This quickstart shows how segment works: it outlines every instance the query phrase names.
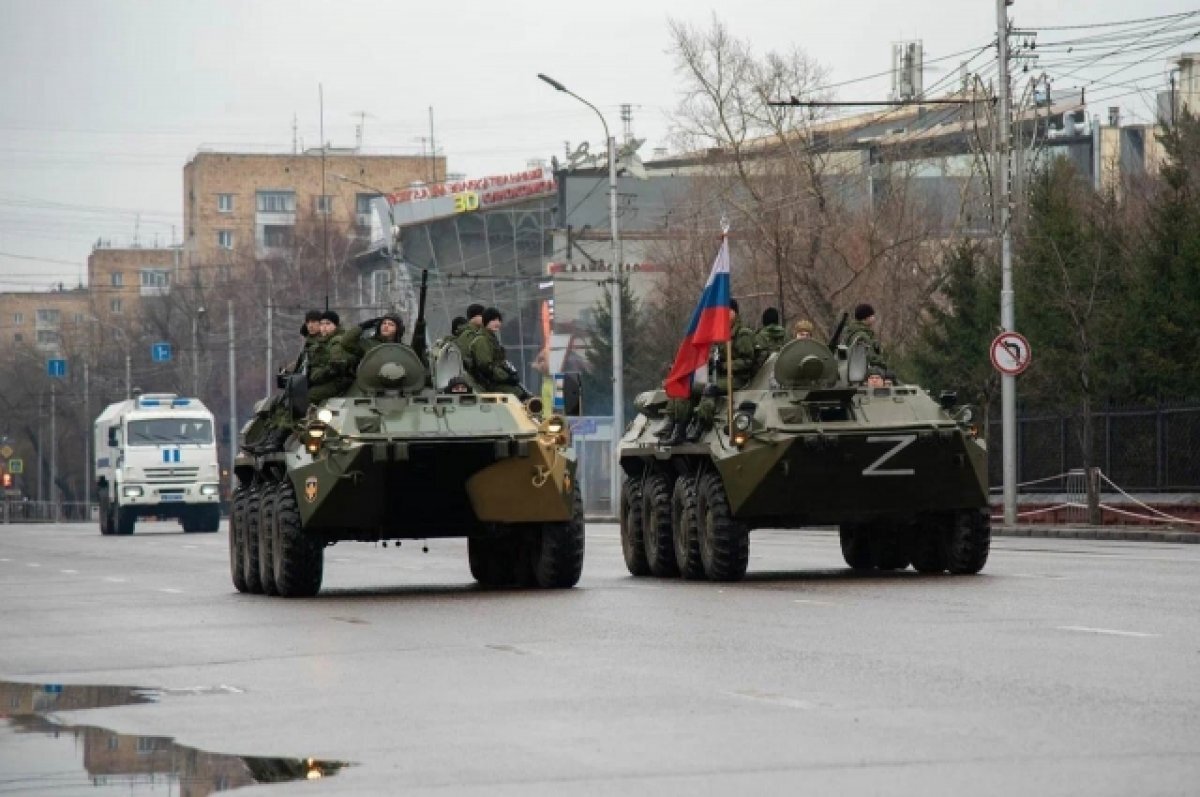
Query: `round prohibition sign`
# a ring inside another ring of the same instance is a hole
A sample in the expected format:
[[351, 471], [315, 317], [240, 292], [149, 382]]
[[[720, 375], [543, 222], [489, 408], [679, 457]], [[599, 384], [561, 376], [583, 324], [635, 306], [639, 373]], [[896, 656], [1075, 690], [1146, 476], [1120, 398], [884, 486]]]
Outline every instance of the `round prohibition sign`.
[[1017, 332], [1007, 331], [999, 334], [993, 341], [990, 348], [990, 356], [993, 367], [1004, 375], [1015, 376], [1027, 369], [1031, 362], [1031, 350], [1028, 341]]

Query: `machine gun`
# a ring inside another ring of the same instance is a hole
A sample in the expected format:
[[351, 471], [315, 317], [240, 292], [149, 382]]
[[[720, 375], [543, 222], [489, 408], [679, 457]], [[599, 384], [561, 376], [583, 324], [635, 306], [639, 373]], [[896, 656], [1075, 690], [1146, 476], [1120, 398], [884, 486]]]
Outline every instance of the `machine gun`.
[[426, 306], [428, 273], [428, 269], [422, 269], [417, 315], [414, 323], [410, 346], [418, 355], [422, 362], [427, 362], [428, 358], [427, 350], [425, 310]]
[[841, 337], [849, 318], [849, 312], [844, 312], [830, 339], [829, 344], [828, 343], [830, 349], [835, 349]]

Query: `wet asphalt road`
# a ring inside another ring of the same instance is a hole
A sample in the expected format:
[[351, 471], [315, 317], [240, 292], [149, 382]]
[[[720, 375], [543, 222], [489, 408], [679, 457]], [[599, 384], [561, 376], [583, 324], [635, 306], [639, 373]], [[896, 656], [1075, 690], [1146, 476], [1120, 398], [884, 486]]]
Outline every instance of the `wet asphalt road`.
[[59, 718], [133, 734], [170, 736], [202, 750], [251, 755], [342, 759], [357, 765], [321, 782], [251, 787], [237, 794], [971, 794], [1200, 794], [1200, 546], [1001, 538], [982, 576], [852, 575], [843, 565], [831, 532], [754, 532], [748, 580], [732, 586], [630, 578], [621, 563], [616, 526], [590, 523], [584, 575], [578, 588], [562, 592], [482, 591], [470, 579], [462, 539], [385, 549], [350, 542], [327, 550], [325, 586], [315, 599], [289, 600], [236, 594], [229, 582], [225, 533], [184, 536], [174, 524], [144, 524], [133, 537], [102, 537], [93, 526], [0, 526], [0, 679], [167, 688], [159, 703], [75, 712]]

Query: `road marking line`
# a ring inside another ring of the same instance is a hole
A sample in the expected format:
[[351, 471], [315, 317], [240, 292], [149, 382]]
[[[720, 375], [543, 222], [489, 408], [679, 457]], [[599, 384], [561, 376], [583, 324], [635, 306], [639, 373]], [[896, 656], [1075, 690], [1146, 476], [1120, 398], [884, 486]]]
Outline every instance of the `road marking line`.
[[182, 594], [183, 590], [172, 588], [161, 588], [159, 591], [170, 594]]
[[33, 568], [37, 568], [41, 567], [40, 563], [27, 563], [27, 567]]
[[119, 577], [106, 577], [103, 579], [107, 582], [116, 583], [127, 583], [128, 579]]
[[78, 574], [79, 571], [72, 569], [64, 569], [59, 571], [62, 573], [65, 574]]
[[831, 606], [838, 605], [834, 602], [806, 599], [796, 599], [793, 603], [812, 605]]
[[776, 693], [763, 692], [755, 690], [742, 690], [728, 693], [735, 697], [764, 702], [775, 705], [794, 709], [811, 710], [815, 708], [814, 703]]
[[1141, 638], [1152, 638], [1159, 637], [1159, 634], [1148, 633], [1078, 626], [1058, 626], [1058, 630], [1107, 635], [1121, 636]]
[[0, 558], [0, 562], [11, 562], [12, 560], [8, 558]]

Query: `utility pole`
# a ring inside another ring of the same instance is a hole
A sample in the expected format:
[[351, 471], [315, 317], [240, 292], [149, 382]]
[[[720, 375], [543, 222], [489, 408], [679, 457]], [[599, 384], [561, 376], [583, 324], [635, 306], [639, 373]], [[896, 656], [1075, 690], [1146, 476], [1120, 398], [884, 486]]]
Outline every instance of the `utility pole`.
[[39, 389], [38, 404], [37, 449], [37, 500], [40, 502], [45, 500], [44, 477], [44, 472], [43, 468], [45, 443], [43, 432], [44, 414], [43, 410], [44, 404], [44, 392]]
[[266, 391], [265, 395], [270, 396], [274, 391], [273, 368], [273, 306], [270, 286], [269, 282], [266, 313], [266, 361], [265, 365], [266, 379]]
[[192, 318], [191, 341], [192, 350], [191, 357], [191, 397], [198, 397], [199, 389], [199, 370], [198, 366], [199, 354], [199, 336], [198, 332], [199, 322], [199, 318], [198, 314], [194, 314]]
[[90, 517], [91, 488], [92, 478], [92, 458], [91, 454], [92, 434], [92, 428], [90, 416], [90, 391], [89, 364], [85, 358], [83, 365], [83, 388], [84, 442], [85, 446], [84, 465], [84, 505], [85, 519]]
[[126, 341], [125, 364], [125, 384], [126, 400], [132, 398], [131, 369], [131, 354], [128, 341]]
[[229, 457], [229, 476], [232, 493], [233, 476], [237, 450], [237, 417], [236, 384], [235, 335], [235, 319], [233, 302], [231, 298], [227, 302], [228, 324], [228, 356], [229, 378], [229, 406], [230, 412], [228, 441], [230, 446]]
[[[999, 182], [999, 229], [1001, 240], [1001, 274], [1000, 319], [1002, 331], [1015, 331], [1015, 323], [1010, 222], [1011, 197], [1010, 176], [1011, 123], [1010, 116], [1009, 33], [1007, 6], [1011, 0], [996, 0], [999, 75], [998, 92], [997, 133], [993, 139], [997, 147], [997, 174]], [[1016, 501], [1016, 392], [1015, 376], [1008, 374], [1001, 374], [1003, 509], [1005, 525], [1013, 525], [1017, 522]]]
[[58, 512], [56, 498], [57, 468], [57, 443], [56, 420], [56, 386], [52, 380], [51, 386], [50, 421], [50, 487], [48, 496], [52, 505], [51, 518], [55, 523], [58, 519]]

